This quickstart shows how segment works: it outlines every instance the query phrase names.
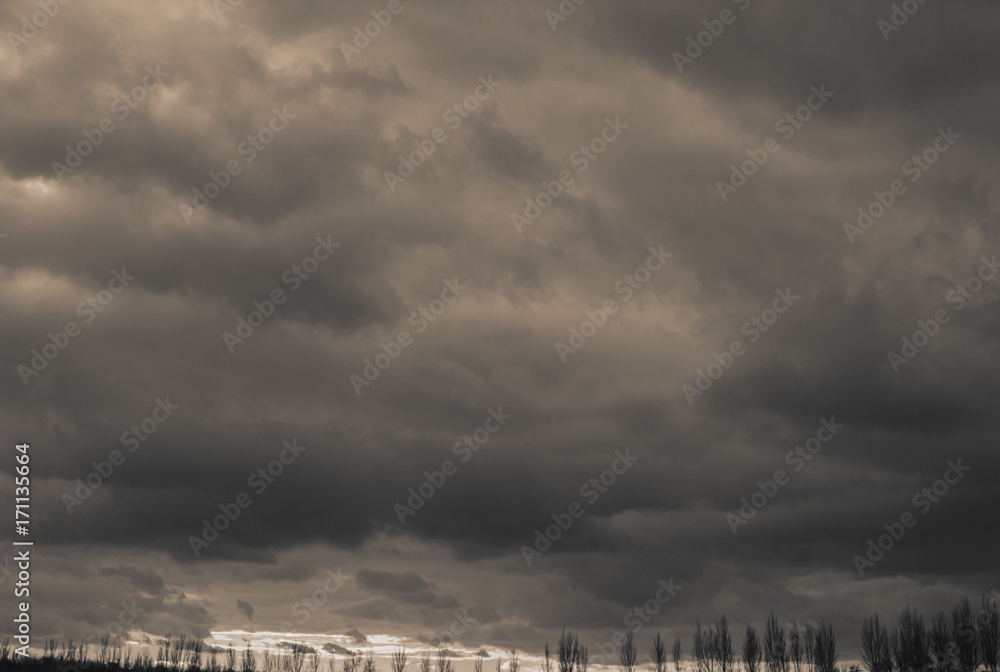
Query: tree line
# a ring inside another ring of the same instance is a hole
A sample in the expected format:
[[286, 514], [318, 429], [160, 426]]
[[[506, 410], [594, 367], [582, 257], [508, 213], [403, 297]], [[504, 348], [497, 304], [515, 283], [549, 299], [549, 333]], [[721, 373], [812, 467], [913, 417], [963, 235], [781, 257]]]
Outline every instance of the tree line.
[[[974, 610], [965, 596], [949, 612], [941, 609], [927, 621], [908, 605], [891, 624], [884, 623], [877, 614], [862, 619], [860, 657], [869, 672], [978, 672], [1000, 672], [1000, 600], [995, 595], [983, 597], [980, 607]], [[313, 647], [285, 642], [283, 653], [254, 653], [248, 644], [242, 655], [232, 648], [205, 647], [200, 640], [163, 639], [155, 660], [145, 647], [133, 656], [130, 647], [113, 646], [106, 634], [92, 654], [88, 645], [64, 644], [60, 652], [56, 640], [46, 640], [42, 658], [12, 661], [9, 641], [0, 644], [0, 668], [16, 662], [18, 667], [75, 672], [84, 670], [154, 672], [325, 672], [325, 662]], [[772, 612], [766, 619], [761, 637], [752, 624], [746, 626], [738, 660], [727, 618], [723, 615], [710, 627], [697, 622], [691, 644], [691, 661], [696, 672], [862, 672], [855, 664], [846, 671], [836, 665], [839, 657], [836, 635], [831, 624], [786, 629]], [[545, 643], [541, 672], [587, 672], [591, 664], [588, 650], [575, 633], [563, 630], [554, 653]], [[639, 665], [638, 649], [632, 631], [616, 639], [619, 672], [636, 672]], [[417, 661], [418, 672], [455, 672], [449, 651], [438, 648], [435, 661], [428, 650]], [[341, 658], [342, 672], [380, 672], [372, 651], [365, 656], [353, 651]], [[649, 649], [649, 672], [670, 672], [666, 642], [657, 631]], [[512, 648], [506, 661], [497, 655], [494, 672], [522, 672], [517, 650]], [[684, 655], [681, 637], [675, 637], [669, 653], [674, 672], [681, 672]], [[398, 648], [390, 659], [391, 672], [404, 672], [409, 660], [405, 648]], [[484, 658], [478, 654], [474, 660], [474, 672], [483, 672]], [[337, 672], [335, 660], [329, 659], [329, 672]]]

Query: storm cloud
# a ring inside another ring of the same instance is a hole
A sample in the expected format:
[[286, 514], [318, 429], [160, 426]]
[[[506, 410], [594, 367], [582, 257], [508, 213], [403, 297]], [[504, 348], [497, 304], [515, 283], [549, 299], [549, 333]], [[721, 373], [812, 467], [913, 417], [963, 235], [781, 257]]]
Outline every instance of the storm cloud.
[[[462, 659], [515, 646], [535, 656], [566, 627], [596, 646], [672, 580], [679, 588], [637, 635], [642, 651], [655, 628], [688, 640], [694, 624], [727, 613], [736, 630], [776, 612], [785, 622], [833, 622], [846, 659], [854, 659], [861, 617], [910, 605], [927, 612], [1000, 587], [990, 512], [996, 509], [1000, 237], [997, 110], [1000, 7], [985, 0], [912, 3], [769, 0], [574, 2], [402, 1], [391, 14], [384, 3], [70, 2], [31, 31], [38, 2], [14, 0], [0, 11], [0, 301], [4, 367], [0, 426], [9, 443], [31, 444], [34, 635], [82, 641], [106, 629], [128, 600], [143, 608], [132, 635], [178, 633], [239, 644], [244, 628], [332, 636], [311, 646], [339, 655], [367, 641], [443, 642]], [[869, 547], [909, 513], [915, 523], [873, 562]], [[13, 472], [0, 490], [13, 498]]]

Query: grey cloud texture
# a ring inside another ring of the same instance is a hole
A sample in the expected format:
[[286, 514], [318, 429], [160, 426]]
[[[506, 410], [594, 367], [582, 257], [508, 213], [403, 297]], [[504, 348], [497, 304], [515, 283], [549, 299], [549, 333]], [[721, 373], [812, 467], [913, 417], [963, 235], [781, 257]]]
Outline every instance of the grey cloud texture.
[[[886, 39], [877, 21], [890, 19], [892, 2], [769, 0], [584, 2], [553, 31], [545, 14], [559, 3], [411, 1], [348, 63], [341, 49], [384, 3], [245, 2], [219, 17], [208, 2], [142, 6], [102, 0], [67, 3], [27, 43], [0, 47], [0, 292], [4, 437], [32, 445], [33, 532], [39, 543], [38, 636], [86, 638], [134, 598], [148, 610], [137, 623], [149, 635], [276, 629], [287, 620], [309, 633], [439, 638], [462, 613], [474, 619], [455, 640], [470, 651], [514, 646], [536, 652], [566, 626], [602, 642], [670, 576], [685, 587], [648, 627], [686, 635], [696, 618], [758, 623], [773, 609], [784, 619], [830, 620], [851, 652], [862, 615], [913, 605], [928, 611], [1000, 586], [987, 513], [996, 509], [998, 279], [984, 279], [1000, 250], [997, 210], [997, 6], [984, 0], [926, 3]], [[909, 510], [918, 523], [862, 577], [851, 558]], [[521, 550], [576, 501], [585, 512], [529, 567]], [[790, 481], [734, 535], [728, 521], [779, 469]], [[845, 428], [797, 471], [789, 457], [831, 416]], [[395, 510], [448, 460], [456, 470], [401, 525]], [[888, 357], [941, 309], [949, 318], [897, 371]], [[925, 512], [913, 501], [959, 458], [971, 469]], [[464, 462], [457, 447], [499, 406], [512, 417]], [[780, 146], [723, 202], [718, 188], [770, 138]], [[735, 18], [679, 73], [676, 56], [726, 9]], [[777, 126], [821, 85], [833, 94], [787, 137]], [[905, 187], [861, 235], [844, 232], [897, 181]], [[0, 27], [16, 34], [38, 3], [18, 0], [0, 8]], [[189, 542], [234, 505], [239, 515], [196, 557]], [[429, 142], [435, 151], [392, 191], [384, 177]], [[609, 300], [616, 307], [563, 363], [555, 343], [571, 344]], [[599, 479], [626, 447], [639, 459], [608, 487]], [[311, 604], [333, 566], [356, 579]], [[102, 139], [69, 173], [55, 171], [87, 137]], [[800, 297], [768, 325], [778, 289]], [[958, 137], [929, 162], [940, 128]], [[105, 478], [97, 468], [117, 449], [124, 460]], [[308, 447], [292, 461], [282, 461], [283, 441]], [[713, 364], [724, 372], [704, 390], [696, 382]], [[737, 340], [745, 350], [725, 369], [719, 361]], [[154, 408], [166, 397], [179, 407], [161, 422]], [[501, 84], [483, 101], [475, 93], [487, 76]], [[197, 191], [216, 195], [187, 220]], [[601, 136], [610, 118], [624, 127], [613, 141]], [[659, 246], [673, 256], [639, 271]], [[343, 655], [348, 639], [317, 647]], [[446, 281], [467, 287], [449, 303]], [[512, 216], [540, 213], [519, 231]], [[317, 238], [339, 244], [324, 258]], [[114, 273], [135, 276], [119, 292]], [[241, 337], [231, 353], [223, 334]]]

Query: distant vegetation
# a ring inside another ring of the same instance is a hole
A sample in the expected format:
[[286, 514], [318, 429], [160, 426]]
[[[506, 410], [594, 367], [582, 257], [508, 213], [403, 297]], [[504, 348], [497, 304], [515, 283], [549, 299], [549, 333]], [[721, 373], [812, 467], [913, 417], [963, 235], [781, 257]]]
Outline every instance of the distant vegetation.
[[[284, 651], [256, 653], [248, 647], [242, 650], [206, 646], [202, 641], [167, 637], [159, 643], [155, 659], [149, 646], [137, 649], [112, 645], [106, 634], [96, 648], [46, 640], [42, 658], [13, 658], [10, 642], [0, 643], [0, 669], [36, 672], [379, 672], [373, 653], [340, 656], [340, 671], [335, 658], [326, 659], [310, 646], [283, 642]], [[967, 598], [962, 598], [949, 613], [941, 610], [928, 621], [907, 606], [892, 625], [885, 625], [876, 614], [863, 619], [860, 656], [869, 672], [978, 672], [997, 672], [1000, 665], [1000, 601], [986, 596], [975, 611]], [[707, 628], [697, 622], [691, 649], [693, 666], [684, 663], [681, 638], [676, 638], [670, 650], [673, 671], [667, 659], [667, 647], [659, 632], [654, 635], [649, 653], [649, 672], [678, 672], [690, 668], [697, 672], [861, 672], [860, 667], [838, 668], [837, 641], [831, 624], [786, 630], [772, 613], [765, 622], [762, 638], [751, 624], [746, 627], [740, 657], [737, 661], [726, 616]], [[549, 645], [545, 645], [540, 672], [587, 672], [591, 664], [589, 653], [576, 634], [564, 631], [558, 640], [554, 660]], [[619, 672], [637, 672], [640, 656], [631, 631], [616, 640]], [[448, 650], [439, 649], [435, 660], [426, 651], [411, 672], [455, 672]], [[511, 649], [506, 661], [497, 656], [494, 672], [522, 672], [516, 649]], [[408, 658], [405, 649], [397, 649], [390, 661], [391, 672], [406, 672]], [[483, 658], [475, 657], [474, 672], [483, 672]]]

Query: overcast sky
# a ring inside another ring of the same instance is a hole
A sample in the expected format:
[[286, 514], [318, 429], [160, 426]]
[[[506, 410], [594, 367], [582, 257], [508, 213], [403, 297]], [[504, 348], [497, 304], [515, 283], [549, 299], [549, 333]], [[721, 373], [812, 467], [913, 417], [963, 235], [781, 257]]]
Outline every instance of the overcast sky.
[[[833, 622], [846, 657], [853, 657], [861, 617], [914, 605], [926, 613], [997, 589], [998, 318], [1000, 7], [988, 0], [904, 2], [911, 14], [885, 0], [537, 1], [166, 2], [11, 0], [0, 12], [0, 292], [4, 442], [32, 445], [33, 636], [83, 640], [114, 624], [127, 602], [133, 642], [174, 632], [241, 644], [247, 633], [284, 632], [328, 649], [433, 641], [451, 630], [456, 653], [516, 648], [535, 655], [566, 626], [596, 650], [629, 624], [627, 612], [649, 605], [637, 636], [643, 656], [654, 631], [683, 636], [686, 656], [694, 623], [727, 614], [737, 635], [773, 610], [785, 623]], [[13, 498], [13, 459], [4, 460], [3, 498]]]

